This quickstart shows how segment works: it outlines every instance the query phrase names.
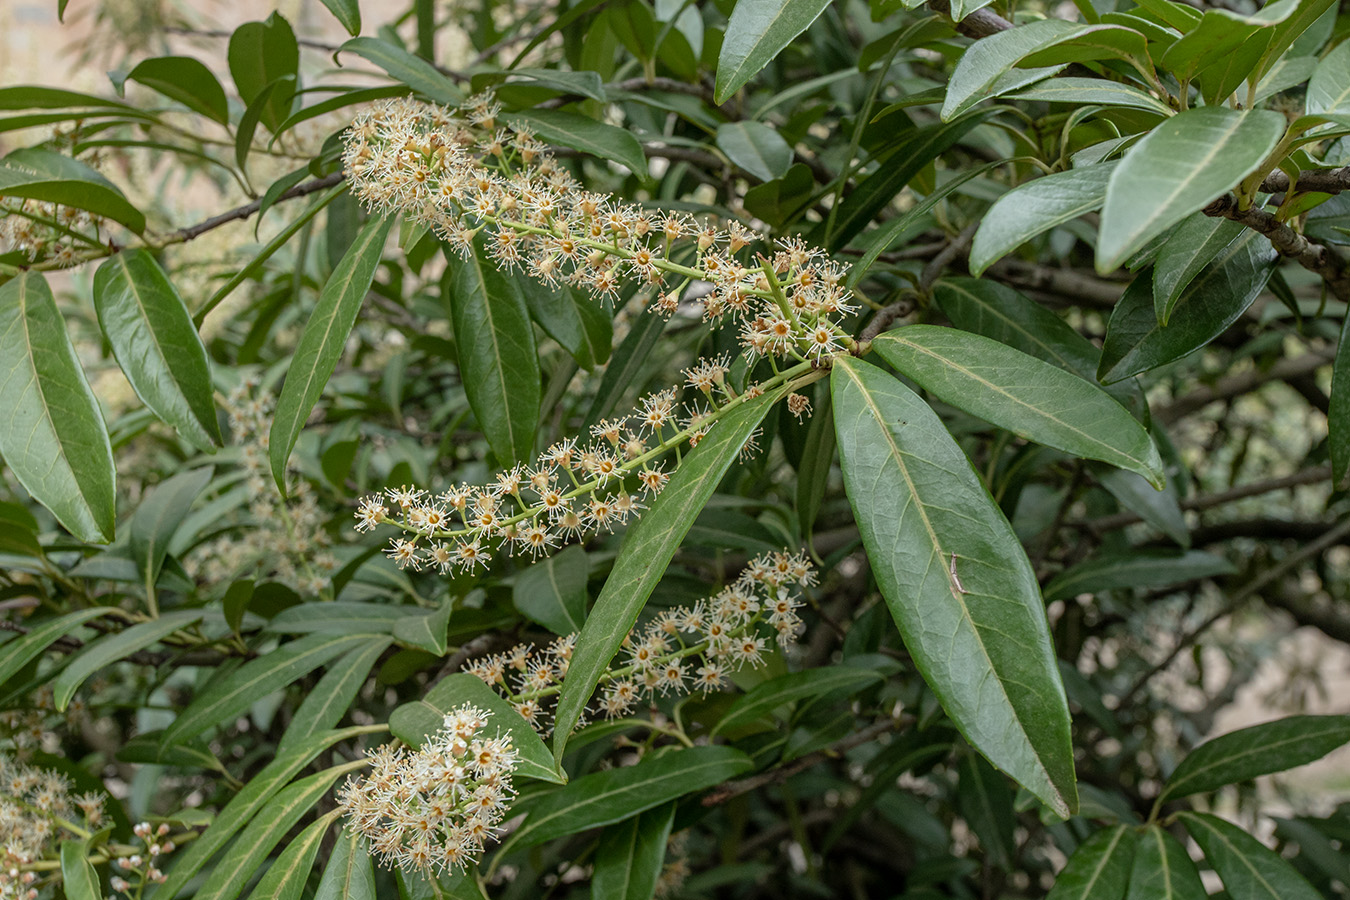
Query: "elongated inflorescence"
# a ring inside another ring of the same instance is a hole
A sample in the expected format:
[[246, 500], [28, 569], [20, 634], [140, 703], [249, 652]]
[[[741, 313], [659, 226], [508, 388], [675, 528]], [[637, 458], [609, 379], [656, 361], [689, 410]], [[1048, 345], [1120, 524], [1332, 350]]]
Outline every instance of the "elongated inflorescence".
[[363, 777], [351, 776], [340, 792], [339, 802], [351, 828], [366, 837], [374, 854], [385, 866], [400, 866], [425, 873], [464, 868], [477, 859], [486, 843], [494, 839], [515, 792], [511, 781], [518, 757], [509, 733], [486, 736], [485, 729], [491, 713], [465, 704], [445, 714], [442, 728], [415, 750], [385, 745], [370, 752], [370, 771]]

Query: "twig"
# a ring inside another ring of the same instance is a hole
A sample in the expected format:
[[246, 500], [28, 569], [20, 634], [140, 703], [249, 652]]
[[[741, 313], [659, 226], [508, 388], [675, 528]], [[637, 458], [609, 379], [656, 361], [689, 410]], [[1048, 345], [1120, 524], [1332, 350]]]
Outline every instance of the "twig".
[[[1293, 184], [1299, 192], [1317, 192], [1333, 194], [1350, 190], [1350, 166], [1331, 169], [1313, 169], [1301, 171]], [[1291, 179], [1283, 170], [1277, 170], [1265, 178], [1260, 187], [1261, 192], [1272, 193], [1280, 193], [1288, 191], [1291, 186]]]
[[1330, 247], [1312, 242], [1289, 226], [1277, 219], [1273, 213], [1253, 207], [1245, 210], [1239, 209], [1236, 198], [1228, 193], [1206, 206], [1203, 211], [1208, 216], [1226, 218], [1244, 225], [1264, 235], [1281, 255], [1294, 260], [1323, 279], [1332, 293], [1340, 300], [1350, 303], [1350, 266], [1342, 256]]
[[919, 278], [919, 289], [927, 294], [946, 268], [959, 258], [964, 258], [968, 252], [975, 233], [981, 221], [977, 220], [970, 223], [942, 250], [937, 253], [924, 267]]
[[1285, 381], [1313, 372], [1333, 362], [1333, 356], [1314, 352], [1297, 357], [1281, 359], [1267, 369], [1241, 373], [1219, 379], [1215, 384], [1203, 386], [1174, 400], [1171, 404], [1153, 413], [1154, 420], [1163, 424], [1170, 424], [1201, 409], [1210, 403], [1246, 394], [1272, 381]]
[[[192, 240], [209, 231], [234, 221], [244, 220], [258, 212], [261, 207], [261, 199], [212, 217], [192, 226], [171, 232], [157, 243], [163, 244], [180, 243]], [[302, 197], [336, 185], [344, 180], [345, 174], [340, 171], [324, 177], [299, 184], [284, 192], [276, 198], [276, 202]]]
[[915, 304], [912, 297], [906, 296], [878, 310], [860, 334], [854, 354], [862, 356], [870, 349], [870, 342], [887, 329], [898, 319], [908, 315], [914, 310]]

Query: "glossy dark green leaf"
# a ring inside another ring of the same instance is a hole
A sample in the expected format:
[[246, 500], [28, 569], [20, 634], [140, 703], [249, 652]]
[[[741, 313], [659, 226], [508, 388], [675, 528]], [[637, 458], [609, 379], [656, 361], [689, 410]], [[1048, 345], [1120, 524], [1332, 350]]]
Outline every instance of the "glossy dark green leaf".
[[278, 96], [285, 95], [293, 97], [296, 86], [295, 76], [284, 76], [274, 81], [268, 83], [248, 105], [237, 126], [235, 138], [235, 163], [241, 171], [245, 170], [257, 127], [263, 119], [273, 108], [274, 94]]
[[64, 319], [42, 274], [29, 272], [0, 284], [0, 456], [28, 493], [51, 511], [61, 525], [83, 541], [109, 542], [115, 528], [115, 471], [110, 442], [101, 412], [70, 341]]
[[1122, 900], [1128, 885], [1137, 836], [1133, 830], [1123, 825], [1100, 829], [1080, 845], [1056, 879], [1055, 885], [1045, 900]]
[[619, 163], [638, 176], [645, 177], [648, 171], [646, 159], [641, 145], [630, 131], [582, 115], [554, 110], [535, 110], [528, 113], [509, 113], [504, 117], [514, 125], [524, 124], [541, 139]]
[[463, 871], [452, 868], [446, 872], [428, 875], [399, 866], [394, 872], [398, 886], [400, 900], [487, 900], [478, 882], [476, 869], [472, 867]]
[[107, 107], [117, 109], [133, 109], [130, 106], [116, 99], [41, 85], [15, 85], [0, 88], [0, 110], [49, 109], [63, 109], [69, 107]]
[[513, 603], [521, 614], [559, 635], [566, 635], [580, 631], [586, 617], [587, 589], [590, 567], [586, 552], [580, 545], [573, 545], [556, 554], [544, 558], [525, 569], [517, 576], [513, 591]]
[[1157, 126], [1128, 151], [1111, 176], [1102, 213], [1095, 264], [1098, 272], [1108, 274], [1162, 232], [1232, 188], [1266, 158], [1285, 131], [1285, 117], [1270, 110], [1237, 111], [1223, 106], [1210, 106], [1184, 111]]
[[209, 450], [222, 444], [207, 353], [184, 301], [152, 255], [143, 249], [126, 249], [105, 261], [94, 275], [93, 298], [100, 325], [124, 374], [147, 407], [198, 449]]
[[714, 98], [719, 105], [747, 83], [818, 17], [829, 4], [829, 0], [738, 0], [733, 9], [723, 39], [717, 65]]
[[300, 337], [278, 399], [269, 437], [269, 455], [272, 473], [278, 486], [284, 491], [286, 462], [305, 422], [337, 365], [375, 274], [394, 217], [377, 217], [368, 220], [323, 287], [319, 300]]
[[977, 41], [965, 50], [960, 59], [948, 85], [942, 112], [943, 121], [952, 119], [989, 95], [991, 87], [1025, 56], [1060, 37], [1073, 33], [1078, 26], [1063, 20], [1053, 18], [1023, 24]]
[[713, 728], [712, 734], [729, 732], [755, 723], [782, 707], [838, 690], [854, 693], [883, 679], [882, 674], [874, 670], [846, 665], [836, 665], [781, 675], [763, 682], [736, 700]]
[[235, 671], [210, 683], [165, 730], [164, 743], [176, 743], [192, 738], [210, 728], [230, 722], [267, 694], [280, 690], [327, 662], [378, 637], [367, 634], [339, 635], [319, 633], [288, 642], [245, 664]]
[[1095, 480], [1115, 498], [1123, 508], [1136, 514], [1146, 523], [1169, 537], [1182, 547], [1190, 547], [1189, 530], [1175, 488], [1170, 482], [1164, 491], [1159, 491], [1139, 476], [1122, 470], [1090, 466], [1089, 471]]
[[1170, 322], [1171, 314], [1184, 291], [1208, 264], [1243, 231], [1243, 226], [1230, 220], [1194, 213], [1180, 224], [1172, 236], [1161, 247], [1156, 258], [1153, 273], [1154, 312], [1159, 322], [1165, 326]]
[[1229, 896], [1235, 900], [1321, 900], [1322, 896], [1290, 863], [1241, 828], [1215, 816], [1187, 811], [1180, 814], [1180, 820], [1204, 852], [1207, 861], [1219, 875]]
[[179, 473], [156, 485], [141, 502], [129, 524], [130, 551], [147, 585], [154, 585], [162, 567], [169, 543], [181, 525], [195, 499], [211, 480], [214, 472], [213, 466]]
[[511, 706], [507, 701], [475, 676], [460, 672], [442, 679], [421, 699], [398, 706], [390, 716], [390, 728], [394, 735], [414, 747], [420, 746], [429, 735], [441, 729], [445, 714], [455, 707], [468, 703], [493, 713], [488, 725], [488, 732], [509, 732], [514, 746], [520, 757], [515, 774], [520, 777], [560, 784], [567, 780], [555, 767], [548, 749], [536, 732]]
[[592, 897], [616, 900], [651, 900], [655, 893], [665, 859], [667, 843], [675, 816], [676, 804], [667, 804], [647, 811], [626, 821], [609, 826], [602, 834], [596, 851], [592, 883]]
[[225, 806], [199, 838], [173, 855], [168, 870], [168, 879], [155, 890], [153, 897], [159, 900], [173, 900], [212, 857], [226, 845], [235, 834], [264, 809], [268, 801], [319, 753], [338, 742], [353, 738], [370, 730], [361, 726], [316, 735], [304, 743], [278, 755], [244, 785]]
[[1044, 81], [1012, 94], [1013, 99], [1032, 100], [1079, 105], [1117, 106], [1138, 109], [1167, 116], [1172, 114], [1172, 109], [1161, 101], [1139, 89], [1126, 84], [1099, 78], [1087, 78], [1065, 76]]
[[591, 369], [608, 359], [613, 333], [611, 316], [597, 302], [568, 287], [550, 286], [523, 274], [516, 278], [532, 319], [550, 337], [559, 343], [582, 368]]
[[152, 645], [178, 630], [202, 620], [204, 613], [198, 610], [183, 610], [164, 614], [156, 619], [138, 624], [116, 633], [106, 635], [86, 645], [73, 660], [58, 673], [52, 684], [55, 708], [59, 711], [64, 711], [78, 688], [88, 677], [103, 668], [137, 651]]
[[419, 93], [436, 102], [452, 106], [458, 105], [464, 98], [463, 92], [451, 81], [428, 62], [385, 40], [369, 37], [353, 37], [339, 48], [338, 53], [352, 52], [381, 68], [393, 78], [407, 85]]
[[817, 393], [817, 408], [813, 411], [802, 451], [801, 461], [797, 470], [796, 501], [798, 524], [802, 534], [809, 536], [812, 532], [827, 490], [836, 455], [836, 442], [832, 408], [828, 392]]
[[[291, 24], [279, 13], [274, 12], [263, 22], [247, 22], [235, 29], [229, 41], [227, 55], [230, 72], [244, 104], [252, 104], [262, 93], [267, 86], [298, 75], [299, 49]], [[286, 90], [273, 89], [261, 114], [261, 121], [272, 132], [290, 115], [296, 82], [291, 80]]]
[[961, 760], [958, 770], [957, 808], [978, 838], [990, 864], [1002, 868], [1010, 867], [1014, 851], [1014, 828], [1017, 822], [1013, 805], [1013, 794], [1008, 781], [977, 754], [968, 754]]
[[751, 400], [740, 399], [682, 461], [661, 493], [652, 500], [649, 508], [628, 531], [615, 564], [580, 633], [556, 711], [553, 750], [555, 760], [561, 760], [568, 739], [603, 672], [618, 651], [686, 533], [749, 438], [773, 405], [787, 393], [781, 388]]
[[357, 695], [370, 676], [371, 669], [393, 641], [384, 637], [372, 637], [334, 662], [297, 708], [278, 746], [278, 751], [283, 752], [336, 725], [345, 717]]
[[508, 466], [532, 460], [541, 402], [541, 379], [533, 329], [519, 283], [489, 257], [481, 236], [469, 260], [455, 253], [447, 253], [446, 294], [450, 307], [461, 379], [470, 404], [488, 442], [501, 465]]
[[1194, 580], [1232, 574], [1236, 571], [1232, 563], [1222, 557], [1196, 550], [1191, 551], [1140, 548], [1124, 553], [1105, 553], [1088, 559], [1071, 567], [1051, 580], [1043, 590], [1046, 602], [1071, 597], [1083, 593], [1097, 593], [1110, 590], [1139, 588], [1156, 589], [1182, 584]]
[[882, 334], [873, 344], [878, 353], [897, 370], [948, 403], [1027, 439], [1086, 458], [1097, 459], [1144, 476], [1161, 488], [1163, 484], [1162, 461], [1148, 433], [1129, 412], [1095, 384], [1000, 342], [956, 329], [925, 325], [914, 325]]
[[1176, 303], [1166, 328], [1156, 318], [1151, 269], [1138, 274], [1115, 306], [1107, 330], [1097, 376], [1104, 382], [1112, 383], [1183, 358], [1218, 337], [1254, 302], [1273, 272], [1277, 255], [1266, 239], [1255, 230], [1244, 230], [1187, 286]]
[[[389, 85], [373, 88], [360, 88], [342, 92], [335, 96], [318, 102], [292, 113], [286, 120], [279, 124], [274, 133], [274, 137], [287, 131], [301, 123], [336, 110], [377, 100], [407, 94], [406, 88], [401, 85]], [[309, 167], [305, 167], [302, 172], [307, 173]]]
[[1108, 181], [1117, 163], [1107, 162], [1057, 173], [1028, 181], [1000, 197], [983, 215], [971, 245], [970, 270], [973, 275], [979, 276], [993, 263], [1022, 244], [1041, 233], [1101, 207], [1105, 200]]
[[970, 743], [1060, 815], [1069, 815], [1077, 804], [1067, 706], [1038, 586], [1023, 548], [971, 466], [932, 410], [896, 378], [869, 364], [839, 356], [831, 376], [834, 414], [846, 489], [877, 581], [918, 668]]
[[90, 853], [89, 840], [66, 839], [60, 843], [60, 864], [63, 892], [66, 900], [104, 900], [96, 871], [87, 858]]
[[1287, 770], [1315, 761], [1350, 741], [1350, 716], [1292, 716], [1234, 731], [1208, 741], [1189, 753], [1168, 779], [1157, 803], [1247, 781], [1259, 776]]
[[648, 363], [651, 350], [661, 338], [666, 323], [663, 317], [655, 315], [643, 315], [634, 321], [627, 335], [615, 350], [610, 364], [605, 368], [595, 397], [583, 423], [584, 430], [609, 415]]
[[1338, 486], [1344, 485], [1350, 477], [1350, 313], [1343, 319], [1333, 370], [1328, 418], [1328, 442], [1334, 481]]
[[1201, 881], [1198, 870], [1181, 843], [1168, 832], [1155, 825], [1144, 830], [1138, 838], [1131, 869], [1126, 900], [1206, 900], [1208, 894]]
[[165, 56], [143, 60], [127, 74], [127, 80], [135, 81], [221, 124], [227, 124], [229, 120], [228, 102], [222, 86], [208, 67], [195, 58], [183, 56]]
[[373, 864], [365, 838], [357, 832], [344, 829], [340, 832], [315, 894], [314, 900], [376, 900], [376, 888]]
[[20, 636], [4, 644], [4, 651], [0, 658], [0, 685], [4, 684], [29, 662], [40, 654], [54, 642], [90, 620], [116, 612], [112, 607], [95, 607], [70, 613], [29, 627], [28, 633]]
[[589, 774], [530, 803], [525, 821], [503, 844], [503, 851], [534, 846], [563, 836], [614, 823], [682, 797], [697, 793], [748, 771], [753, 765], [749, 757], [737, 750], [723, 746], [697, 746], [646, 758], [635, 765]]
[[87, 165], [68, 156], [40, 148], [25, 148], [8, 153], [0, 163], [0, 196], [45, 201], [88, 211], [115, 221], [139, 234], [145, 230], [145, 217], [111, 181]]
[[405, 618], [419, 614], [417, 608], [376, 602], [316, 601], [292, 606], [277, 613], [268, 623], [267, 630], [288, 634], [323, 632], [350, 634], [391, 634], [396, 623]]
[[793, 162], [793, 151], [775, 129], [761, 122], [751, 121], [723, 123], [719, 126], [715, 139], [717, 147], [736, 165], [745, 171], [765, 181], [781, 177], [786, 174]]
[[354, 37], [360, 33], [362, 25], [359, 4], [359, 0], [320, 0], [323, 4], [334, 16], [348, 33]]
[[445, 655], [447, 648], [447, 634], [453, 603], [453, 597], [447, 597], [438, 608], [428, 613], [400, 618], [394, 622], [392, 633], [394, 638], [402, 644], [420, 649], [439, 657]]
[[249, 900], [300, 900], [311, 872], [320, 846], [330, 827], [340, 811], [335, 810], [306, 827], [282, 852], [268, 869], [250, 895]]

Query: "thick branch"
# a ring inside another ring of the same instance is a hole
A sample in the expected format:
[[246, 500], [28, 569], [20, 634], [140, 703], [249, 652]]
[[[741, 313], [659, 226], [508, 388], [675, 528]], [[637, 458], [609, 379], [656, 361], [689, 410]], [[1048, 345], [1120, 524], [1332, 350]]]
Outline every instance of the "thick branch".
[[1235, 196], [1226, 194], [1204, 208], [1205, 215], [1230, 219], [1253, 229], [1266, 236], [1281, 255], [1293, 259], [1305, 268], [1320, 276], [1334, 295], [1342, 301], [1350, 302], [1350, 267], [1341, 255], [1329, 247], [1312, 242], [1267, 211], [1254, 208], [1239, 210]]
[[[1301, 192], [1316, 192], [1336, 194], [1350, 189], [1350, 166], [1331, 169], [1315, 169], [1302, 171], [1297, 176], [1296, 189]], [[1291, 186], [1291, 179], [1285, 172], [1278, 170], [1269, 175], [1261, 184], [1260, 191], [1268, 193], [1281, 193], [1289, 190]]]
[[[987, 37], [1012, 28], [1013, 24], [986, 7], [970, 13], [962, 20], [953, 24], [956, 30], [964, 36], [976, 39]], [[951, 18], [951, 7], [948, 0], [930, 0], [928, 7], [941, 15]]]

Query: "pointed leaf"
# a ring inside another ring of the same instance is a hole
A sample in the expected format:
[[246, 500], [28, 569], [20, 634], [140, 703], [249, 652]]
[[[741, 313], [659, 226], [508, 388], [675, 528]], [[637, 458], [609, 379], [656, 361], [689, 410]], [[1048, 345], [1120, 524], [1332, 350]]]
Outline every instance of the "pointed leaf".
[[1059, 814], [1068, 816], [1077, 806], [1067, 704], [1038, 587], [1023, 548], [966, 458], [933, 411], [897, 379], [870, 364], [839, 356], [830, 379], [845, 484], [874, 573], [914, 661], [952, 719], [974, 747]]
[[946, 402], [1027, 439], [1086, 458], [1097, 459], [1144, 476], [1160, 488], [1163, 484], [1162, 461], [1149, 435], [1127, 410], [1093, 383], [991, 339], [950, 328], [926, 325], [913, 325], [879, 336], [872, 346], [891, 366]]
[[32, 626], [27, 633], [4, 644], [0, 660], [0, 686], [6, 682], [59, 638], [67, 635], [86, 622], [104, 615], [119, 612], [113, 607], [96, 607], [71, 613]]
[[[430, 63], [387, 41], [371, 37], [353, 37], [340, 47], [336, 53], [352, 52], [381, 68], [392, 77], [434, 101], [456, 107], [464, 98], [463, 92]], [[344, 26], [351, 28], [347, 21], [343, 21]], [[351, 6], [356, 6], [355, 0], [351, 0]], [[359, 16], [355, 24], [359, 29]]]
[[145, 217], [111, 181], [90, 167], [68, 156], [40, 148], [26, 148], [9, 153], [0, 164], [0, 196], [41, 200], [88, 211], [113, 220], [139, 234], [145, 230]]
[[1122, 900], [1128, 883], [1134, 850], [1137, 839], [1133, 830], [1122, 824], [1098, 831], [1080, 845], [1057, 878], [1054, 887], [1045, 900]]
[[1321, 900], [1322, 896], [1290, 863], [1242, 829], [1217, 817], [1203, 813], [1183, 812], [1178, 817], [1204, 852], [1206, 859], [1223, 881], [1228, 894], [1234, 900]]
[[1223, 106], [1210, 106], [1184, 111], [1160, 124], [1130, 149], [1110, 177], [1099, 233], [1096, 266], [1098, 272], [1108, 274], [1163, 231], [1231, 189], [1265, 159], [1285, 132], [1286, 120], [1281, 114], [1268, 110], [1237, 111]]
[[288, 845], [259, 881], [248, 900], [300, 900], [307, 882], [320, 846], [333, 822], [340, 814], [340, 810], [334, 810], [308, 826]]
[[1069, 170], [1029, 181], [1001, 196], [984, 214], [972, 243], [970, 255], [970, 274], [979, 276], [994, 262], [1035, 236], [1084, 214], [1099, 209], [1105, 200], [1108, 181], [1117, 163], [1108, 162]]
[[300, 337], [279, 396], [269, 437], [269, 453], [271, 469], [278, 486], [285, 491], [285, 465], [305, 422], [337, 365], [378, 267], [386, 239], [394, 220], [393, 216], [376, 216], [368, 220], [323, 287], [319, 300]]
[[439, 657], [445, 655], [447, 648], [447, 633], [454, 599], [451, 595], [444, 601], [439, 608], [427, 614], [404, 617], [394, 621], [392, 636], [399, 642], [425, 651]]
[[1200, 551], [1182, 551], [1142, 548], [1123, 553], [1105, 553], [1073, 566], [1052, 579], [1044, 588], [1044, 599], [1048, 602], [1087, 593], [1094, 594], [1110, 590], [1140, 588], [1162, 588], [1204, 578], [1236, 573], [1235, 567], [1225, 558]]
[[1131, 869], [1126, 900], [1207, 900], [1208, 894], [1201, 881], [1198, 870], [1180, 842], [1169, 833], [1157, 826], [1150, 826], [1139, 835]]
[[102, 900], [103, 896], [96, 872], [88, 859], [89, 849], [89, 839], [82, 840], [64, 839], [60, 845], [60, 862], [63, 892], [66, 900]]
[[206, 351], [183, 300], [153, 256], [143, 249], [125, 249], [101, 265], [95, 274], [93, 292], [95, 309], [102, 329], [124, 374], [146, 406], [196, 447], [208, 451], [223, 444], [212, 392], [211, 370]]
[[0, 455], [24, 489], [52, 512], [60, 524], [81, 540], [106, 543], [112, 539], [115, 525], [115, 472], [110, 441], [99, 406], [87, 382], [50, 289], [41, 273], [27, 272], [0, 285]]
[[339, 835], [316, 892], [314, 900], [377, 900], [373, 865], [365, 839], [358, 832], [343, 830]]
[[793, 161], [793, 151], [775, 129], [761, 122], [751, 121], [720, 124], [716, 136], [716, 146], [736, 165], [745, 171], [765, 181], [781, 177], [786, 174]]
[[1329, 114], [1350, 113], [1350, 41], [1343, 41], [1321, 59], [1307, 84], [1306, 112], [1310, 114], [1324, 113]]
[[1161, 248], [1156, 258], [1153, 273], [1154, 312], [1159, 322], [1165, 326], [1169, 324], [1171, 315], [1184, 291], [1209, 263], [1242, 232], [1244, 226], [1231, 220], [1194, 213], [1180, 224], [1174, 234]]
[[580, 631], [586, 618], [587, 594], [590, 566], [585, 550], [580, 545], [573, 545], [528, 567], [518, 575], [513, 591], [513, 602], [519, 612], [558, 635], [566, 635]]
[[157, 579], [171, 540], [181, 525], [195, 499], [211, 480], [214, 472], [213, 466], [179, 473], [155, 486], [138, 507], [129, 524], [131, 554], [146, 584], [153, 585]]
[[641, 145], [630, 131], [582, 115], [554, 110], [535, 110], [528, 113], [513, 113], [505, 116], [512, 125], [524, 124], [541, 139], [619, 163], [639, 177], [646, 177], [648, 170], [647, 161]]
[[608, 827], [602, 834], [596, 852], [591, 895], [614, 900], [650, 900], [655, 894], [665, 859], [667, 843], [677, 807], [673, 803], [649, 810], [628, 820]]
[[1026, 23], [987, 37], [969, 46], [962, 55], [949, 82], [941, 115], [944, 122], [951, 119], [981, 100], [991, 95], [991, 88], [1022, 58], [1062, 36], [1072, 33], [1079, 27], [1064, 20], [1052, 18]]
[[846, 690], [853, 693], [882, 679], [883, 675], [878, 671], [846, 665], [836, 665], [781, 675], [761, 683], [736, 700], [713, 728], [714, 735], [750, 725], [786, 705], [808, 698], [817, 697], [830, 692]]
[[341, 25], [350, 35], [355, 36], [359, 34], [362, 26], [359, 5], [359, 0], [320, 0], [323, 4], [338, 20]]
[[195, 58], [183, 56], [165, 56], [143, 60], [126, 75], [127, 80], [136, 81], [221, 124], [229, 124], [228, 102], [222, 86], [208, 67]]
[[375, 663], [392, 642], [389, 638], [380, 637], [371, 639], [348, 652], [331, 666], [312, 690], [308, 692], [292, 718], [278, 746], [278, 751], [283, 752], [338, 724], [346, 714], [361, 688], [366, 682]]
[[606, 667], [619, 649], [679, 545], [737, 455], [773, 405], [787, 393], [781, 388], [751, 400], [739, 399], [690, 454], [684, 458], [661, 493], [651, 503], [651, 508], [629, 529], [610, 574], [581, 631], [556, 710], [553, 750], [555, 761], [561, 759], [571, 733]]
[[737, 0], [726, 27], [717, 65], [714, 98], [719, 105], [747, 83], [818, 17], [829, 4], [829, 0]]
[[1133, 108], [1168, 116], [1173, 115], [1173, 110], [1163, 102], [1139, 89], [1129, 85], [1098, 78], [1083, 78], [1066, 76], [1044, 81], [1011, 95], [1013, 99], [1029, 100], [1086, 105], [1119, 106]]
[[80, 653], [58, 673], [53, 683], [54, 703], [57, 711], [64, 711], [78, 688], [88, 677], [103, 668], [137, 651], [152, 645], [165, 637], [202, 619], [203, 612], [195, 610], [183, 610], [167, 613], [156, 619], [138, 624], [117, 633], [104, 636], [86, 645]]

